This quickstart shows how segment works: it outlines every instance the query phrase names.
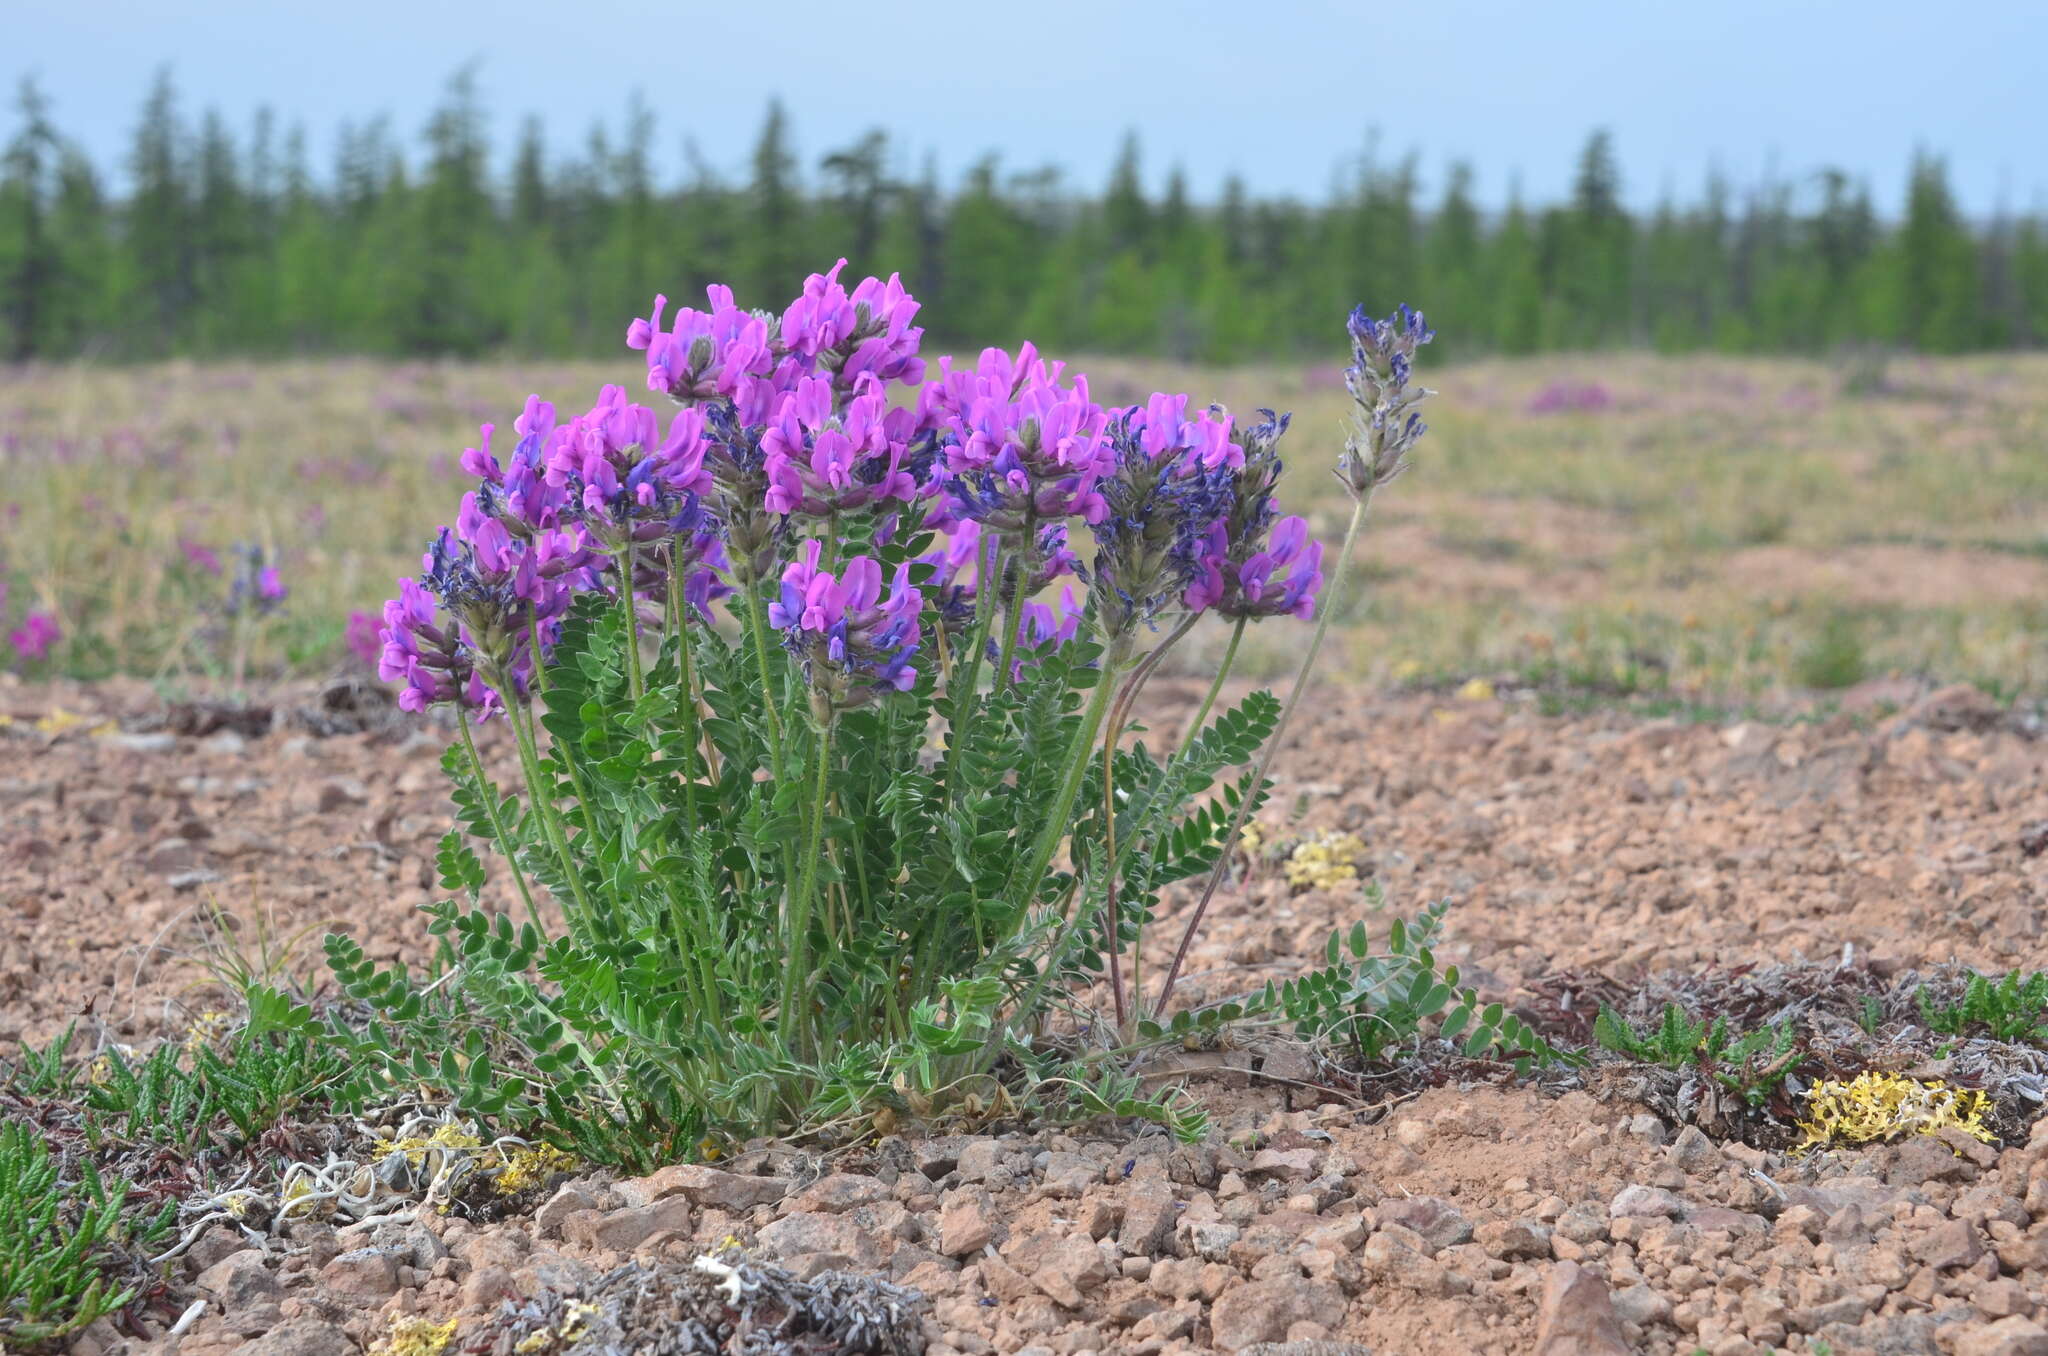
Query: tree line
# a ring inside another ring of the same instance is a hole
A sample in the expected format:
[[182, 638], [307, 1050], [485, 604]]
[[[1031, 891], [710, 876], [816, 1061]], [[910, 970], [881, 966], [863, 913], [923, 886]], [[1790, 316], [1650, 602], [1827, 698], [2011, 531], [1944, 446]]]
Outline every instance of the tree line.
[[0, 358], [325, 354], [608, 354], [657, 290], [696, 305], [707, 282], [730, 281], [744, 303], [781, 304], [809, 272], [845, 255], [853, 275], [899, 271], [924, 303], [932, 339], [947, 345], [1036, 341], [1068, 351], [1138, 353], [1224, 362], [1330, 349], [1334, 313], [1350, 302], [1423, 304], [1455, 352], [1512, 354], [1631, 345], [1672, 351], [1809, 352], [1864, 345], [1941, 352], [2037, 345], [2048, 335], [2048, 224], [2036, 213], [1965, 219], [1936, 155], [1915, 154], [1905, 201], [1881, 213], [1863, 183], [1835, 169], [1739, 189], [1714, 176], [1693, 199], [1628, 210], [1611, 137], [1596, 131], [1583, 145], [1567, 201], [1481, 210], [1470, 166], [1455, 165], [1426, 200], [1416, 157], [1357, 156], [1322, 203], [1253, 196], [1233, 177], [1214, 201], [1196, 203], [1180, 170], [1148, 194], [1133, 134], [1099, 195], [1075, 191], [1055, 168], [1014, 172], [992, 154], [946, 185], [931, 166], [906, 176], [887, 134], [875, 130], [803, 166], [782, 107], [771, 103], [743, 174], [720, 173], [691, 146], [679, 181], [659, 181], [653, 111], [636, 97], [619, 128], [596, 127], [578, 154], [551, 155], [540, 123], [527, 120], [506, 163], [497, 163], [474, 81], [460, 73], [421, 130], [415, 154], [383, 116], [342, 127], [325, 170], [313, 166], [305, 130], [264, 112], [239, 133], [215, 111], [189, 117], [167, 73], [148, 92], [125, 162], [125, 194], [60, 128], [36, 84], [23, 81], [0, 169]]

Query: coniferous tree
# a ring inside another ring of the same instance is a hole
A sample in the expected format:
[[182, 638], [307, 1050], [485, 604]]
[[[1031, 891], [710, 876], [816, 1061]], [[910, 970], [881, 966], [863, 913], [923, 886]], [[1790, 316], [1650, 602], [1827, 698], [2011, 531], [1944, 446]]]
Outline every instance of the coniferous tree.
[[0, 210], [5, 212], [8, 235], [0, 251], [0, 319], [5, 323], [5, 350], [14, 361], [24, 361], [56, 346], [51, 342], [62, 266], [56, 231], [51, 220], [55, 181], [62, 150], [48, 115], [48, 103], [31, 77], [22, 79], [16, 105], [22, 124], [0, 159]]

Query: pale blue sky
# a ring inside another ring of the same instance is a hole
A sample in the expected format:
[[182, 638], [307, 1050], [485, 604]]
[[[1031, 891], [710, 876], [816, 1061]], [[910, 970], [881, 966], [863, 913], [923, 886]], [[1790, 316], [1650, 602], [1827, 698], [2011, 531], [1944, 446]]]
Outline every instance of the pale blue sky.
[[1472, 160], [1486, 200], [1501, 201], [1514, 173], [1538, 201], [1564, 193], [1578, 145], [1596, 124], [1613, 128], [1631, 201], [1652, 202], [1667, 184], [1692, 198], [1711, 164], [1746, 186], [1772, 167], [1789, 176], [1833, 163], [1869, 180], [1887, 214], [1897, 208], [1908, 157], [1917, 145], [1942, 151], [1968, 210], [2048, 201], [2048, 0], [1980, 0], [1946, 7], [1892, 0], [1418, 0], [1402, 5], [1315, 0], [1034, 0], [990, 5], [800, 0], [745, 3], [505, 0], [489, 5], [368, 0], [316, 5], [297, 0], [8, 0], [0, 26], [0, 78], [35, 73], [56, 101], [59, 124], [108, 165], [122, 155], [152, 70], [170, 62], [191, 109], [215, 104], [240, 126], [263, 103], [306, 123], [322, 169], [339, 121], [387, 111], [410, 141], [451, 70], [474, 59], [502, 148], [528, 110], [544, 114], [557, 145], [579, 143], [593, 118], [616, 120], [631, 89], [643, 90], [658, 115], [659, 165], [672, 176], [688, 134], [720, 168], [739, 169], [771, 94], [785, 99], [806, 164], [875, 124], [897, 135], [908, 166], [931, 150], [948, 180], [990, 148], [1012, 169], [1057, 163], [1089, 190], [1100, 186], [1125, 127], [1138, 128], [1154, 184], [1178, 161], [1205, 199], [1235, 170], [1257, 191], [1322, 197], [1336, 166], [1375, 129], [1387, 154], [1418, 150], [1432, 195], [1452, 158]]

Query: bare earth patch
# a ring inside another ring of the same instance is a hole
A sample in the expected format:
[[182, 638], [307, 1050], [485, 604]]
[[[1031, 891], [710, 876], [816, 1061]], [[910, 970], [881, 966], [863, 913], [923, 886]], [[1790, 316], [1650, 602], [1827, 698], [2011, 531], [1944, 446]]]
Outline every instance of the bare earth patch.
[[[951, 1126], [889, 1135], [822, 1157], [777, 1147], [636, 1181], [558, 1173], [531, 1216], [438, 1215], [345, 1229], [298, 1223], [261, 1252], [225, 1227], [200, 1238], [146, 1320], [156, 1334], [194, 1297], [210, 1305], [181, 1338], [146, 1342], [99, 1324], [78, 1351], [353, 1352], [389, 1335], [395, 1318], [461, 1319], [449, 1351], [571, 1350], [579, 1321], [621, 1324], [676, 1290], [634, 1266], [681, 1268], [729, 1242], [789, 1275], [761, 1293], [894, 1316], [856, 1350], [1337, 1353], [1709, 1352], [1724, 1356], [1826, 1340], [1835, 1352], [2027, 1353], [2048, 1348], [2048, 1127], [2037, 1104], [2005, 1108], [2003, 1145], [1958, 1136], [1800, 1155], [1713, 1138], [1654, 1114], [1625, 1081], [1572, 1075], [1519, 1084], [1476, 1064], [1429, 1080], [1356, 1078], [1286, 1046], [1196, 1052], [1184, 1061], [1215, 1117], [1215, 1138], [1192, 1150], [1130, 1127]], [[1393, 911], [1449, 897], [1447, 957], [1485, 992], [1540, 1016], [1569, 983], [1624, 991], [1652, 975], [1845, 958], [1879, 976], [1958, 960], [1987, 971], [2038, 963], [2048, 888], [2048, 740], [1969, 691], [1899, 692], [1901, 715], [1786, 724], [1650, 722], [1616, 710], [1546, 718], [1526, 702], [1374, 694], [1330, 686], [1306, 710], [1260, 830], [1269, 846], [1328, 829], [1354, 834]], [[279, 694], [277, 728], [192, 707], [171, 716], [138, 687], [0, 687], [0, 991], [0, 1040], [44, 1042], [75, 1021], [95, 1041], [148, 1049], [225, 1000], [202, 966], [227, 927], [242, 949], [317, 983], [317, 932], [342, 927], [378, 958], [423, 958], [434, 843], [449, 823], [438, 760], [445, 733], [296, 690]], [[1357, 885], [1298, 893], [1267, 863], [1228, 891], [1191, 967], [1193, 996], [1217, 998], [1300, 968], [1355, 917], [1385, 933]], [[787, 1289], [842, 1268], [924, 1294], [923, 1311], [905, 1320], [886, 1291]], [[1150, 720], [1169, 738], [1200, 693], [1164, 685]]]

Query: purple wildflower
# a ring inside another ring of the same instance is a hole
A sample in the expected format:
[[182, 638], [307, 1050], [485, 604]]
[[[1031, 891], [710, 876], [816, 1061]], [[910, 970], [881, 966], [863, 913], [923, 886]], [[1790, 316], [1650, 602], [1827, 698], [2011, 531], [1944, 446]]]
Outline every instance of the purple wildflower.
[[661, 331], [661, 318], [668, 299], [657, 294], [650, 319], [635, 319], [627, 329], [627, 346], [647, 353], [647, 389], [665, 392], [680, 403], [692, 403], [716, 397], [735, 399], [750, 380], [768, 376], [776, 366], [768, 319], [736, 307], [729, 287], [714, 284], [707, 289], [708, 311], [679, 308], [668, 332]]
[[263, 546], [245, 542], [234, 547], [237, 565], [224, 609], [230, 615], [237, 615], [245, 611], [266, 615], [277, 610], [289, 593], [277, 567], [269, 561]]
[[1170, 403], [1161, 419], [1155, 409], [1130, 408], [1111, 422], [1110, 434], [1118, 462], [1117, 474], [1101, 482], [1108, 512], [1095, 528], [1097, 552], [1093, 569], [1104, 635], [1125, 635], [1140, 622], [1151, 625], [1158, 612], [1176, 598], [1194, 612], [1206, 605], [1202, 591], [1190, 589], [1206, 575], [1216, 526], [1226, 517], [1235, 499], [1235, 471], [1227, 458], [1218, 454], [1212, 429], [1229, 427], [1227, 419], [1192, 423], [1180, 420]]
[[1353, 497], [1362, 497], [1401, 474], [1408, 467], [1407, 455], [1426, 431], [1418, 406], [1434, 392], [1409, 385], [1415, 351], [1435, 337], [1421, 313], [1403, 305], [1383, 321], [1369, 316], [1361, 305], [1347, 319], [1354, 359], [1344, 375], [1356, 410], [1355, 429], [1338, 461], [1337, 474]]
[[[1065, 585], [1055, 602], [1026, 601], [1020, 610], [1015, 652], [1010, 676], [1013, 682], [1021, 682], [1027, 665], [1034, 666], [1048, 654], [1074, 638], [1085, 615], [1085, 607], [1070, 585]], [[999, 648], [990, 640], [990, 658], [1000, 660]]]
[[358, 610], [351, 612], [344, 633], [344, 643], [349, 652], [367, 666], [377, 667], [382, 651], [378, 621], [372, 614]]
[[213, 550], [198, 542], [188, 539], [181, 539], [179, 546], [186, 563], [210, 575], [219, 576], [223, 571], [223, 566], [219, 557]]
[[912, 410], [888, 408], [880, 383], [868, 376], [842, 414], [834, 410], [832, 384], [824, 377], [812, 377], [782, 397], [760, 443], [768, 485], [763, 502], [770, 513], [830, 516], [859, 510], [884, 500], [910, 501], [918, 495], [918, 482], [905, 465], [916, 416]]
[[18, 661], [25, 663], [45, 660], [53, 646], [61, 637], [61, 629], [53, 614], [32, 610], [25, 616], [22, 625], [9, 632], [8, 639]]
[[1289, 426], [1290, 417], [1261, 409], [1262, 421], [1245, 432], [1243, 463], [1236, 469], [1231, 508], [1211, 526], [1204, 546], [1201, 572], [1189, 587], [1183, 601], [1193, 611], [1213, 607], [1229, 618], [1254, 618], [1288, 613], [1305, 618], [1311, 615], [1320, 582], [1321, 544], [1306, 541], [1307, 524], [1297, 516], [1278, 520], [1274, 497], [1283, 467], [1276, 445]]
[[819, 568], [823, 543], [812, 538], [783, 572], [779, 598], [768, 607], [770, 623], [784, 632], [786, 646], [801, 660], [817, 706], [827, 713], [864, 704], [887, 691], [908, 689], [917, 678], [911, 663], [919, 648], [922, 593], [910, 582], [908, 561], [898, 566], [886, 600], [881, 593], [881, 565], [869, 556], [850, 559], [837, 575]]
[[834, 376], [837, 385], [850, 390], [865, 377], [882, 383], [922, 381], [925, 364], [918, 355], [923, 331], [911, 324], [921, 305], [903, 288], [899, 275], [892, 274], [886, 283], [869, 276], [849, 295], [837, 279], [847, 260], [841, 259], [827, 273], [810, 275], [801, 294], [784, 312], [778, 336], [789, 352], [809, 361]]
[[941, 430], [948, 476], [945, 483], [957, 515], [1009, 532], [1072, 516], [1096, 524], [1106, 509], [1096, 483], [1114, 467], [1102, 409], [1089, 399], [1086, 377], [1077, 377], [1072, 389], [1059, 386], [1062, 364], [1045, 364], [1027, 342], [1014, 359], [1002, 349], [985, 349], [975, 369], [955, 371], [949, 359], [941, 359], [941, 377], [924, 390], [920, 403], [925, 418]]

